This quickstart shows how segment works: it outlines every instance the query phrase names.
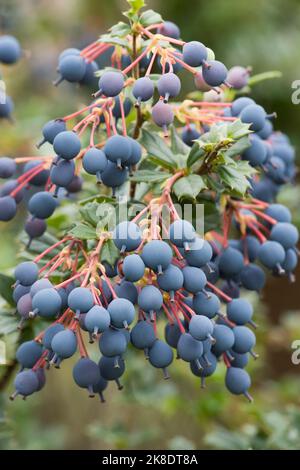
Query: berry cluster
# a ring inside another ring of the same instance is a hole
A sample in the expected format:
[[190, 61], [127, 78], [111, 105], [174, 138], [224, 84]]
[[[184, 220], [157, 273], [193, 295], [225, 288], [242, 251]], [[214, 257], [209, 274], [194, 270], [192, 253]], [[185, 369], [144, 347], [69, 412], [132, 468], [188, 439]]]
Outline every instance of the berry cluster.
[[[11, 65], [15, 63], [21, 59], [22, 51], [20, 45], [18, 41], [15, 37], [8, 35], [2, 35], [0, 38], [0, 63], [4, 65]], [[0, 119], [7, 119], [12, 120], [11, 116], [14, 108], [14, 104], [12, 98], [6, 94], [6, 90], [0, 90]]]
[[[130, 345], [143, 351], [150, 364], [163, 370], [165, 379], [174, 356], [188, 363], [192, 373], [200, 378], [203, 387], [206, 377], [211, 376], [222, 361], [226, 367], [225, 385], [230, 392], [250, 398], [251, 379], [245, 369], [251, 356], [256, 359], [253, 308], [242, 296], [244, 289], [258, 292], [264, 287], [267, 269], [277, 276], [287, 274], [291, 280], [298, 260], [298, 231], [292, 224], [289, 210], [275, 201], [281, 185], [293, 181], [296, 172], [294, 150], [286, 136], [273, 130], [272, 120], [276, 114], [269, 114], [251, 98], [239, 97], [231, 102], [226, 95], [228, 88], [241, 92], [249, 83], [250, 69], [237, 66], [228, 71], [222, 62], [215, 60], [214, 52], [198, 41], [183, 42], [176, 24], [169, 22], [143, 24], [143, 15], [136, 15], [124, 35], [129, 47], [120, 46], [120, 40], [114, 42], [114, 32], [81, 50], [67, 49], [59, 56], [57, 84], [64, 81], [94, 86], [95, 72], [98, 78], [98, 87], [90, 104], [72, 114], [49, 121], [42, 129], [43, 139], [38, 146], [49, 143], [54, 155], [0, 159], [0, 177], [9, 180], [0, 188], [0, 220], [7, 221], [13, 218], [26, 191], [38, 186], [27, 202], [30, 215], [25, 227], [30, 242], [46, 232], [46, 219], [51, 217], [61, 200], [82, 189], [82, 168], [114, 194], [131, 177], [130, 197], [134, 200], [136, 180], [148, 184], [147, 177], [162, 183], [159, 189], [150, 186], [144, 208], [135, 216], [118, 222], [113, 231], [104, 229], [88, 240], [69, 233], [34, 258], [16, 266], [13, 296], [20, 319], [19, 327], [40, 317], [50, 325], [32, 340], [22, 344], [16, 354], [22, 370], [16, 375], [14, 395], [26, 397], [40, 390], [45, 384], [45, 371], [52, 366], [59, 369], [63, 361], [79, 351], [80, 357], [73, 370], [74, 382], [92, 395], [99, 394], [101, 399], [109, 381], [114, 381], [122, 388], [119, 380], [125, 371], [126, 350]], [[202, 239], [191, 224], [180, 216], [175, 203], [181, 200], [175, 185], [190, 177], [196, 178], [221, 213], [222, 233], [210, 229]], [[178, 74], [185, 71], [192, 73], [199, 100], [171, 101], [181, 94], [181, 82]], [[233, 126], [230, 136], [226, 134], [229, 125], [236, 126], [237, 140], [242, 136], [250, 138], [234, 160], [226, 153], [235, 143]], [[247, 183], [245, 191], [234, 191], [228, 168], [238, 178], [238, 164], [248, 174], [240, 180]], [[91, 343], [98, 342], [101, 356], [98, 364], [89, 358], [85, 338]], [[107, 50], [111, 56], [111, 68], [98, 70], [96, 59]], [[165, 142], [159, 137], [162, 148], [157, 150], [153, 123], [161, 129]], [[109, 263], [103, 254], [110, 244], [118, 254]], [[142, 127], [146, 127], [149, 142], [137, 141]], [[159, 327], [161, 319], [166, 322], [163, 341]], [[181, 167], [176, 165], [185, 152], [188, 160]], [[180, 135], [169, 128], [172, 123], [178, 124]], [[223, 164], [223, 181], [218, 172], [217, 163]], [[20, 164], [22, 174], [13, 179]], [[164, 208], [169, 214], [168, 224], [164, 218]], [[135, 180], [137, 173], [147, 179]], [[165, 153], [171, 153], [171, 164]]]

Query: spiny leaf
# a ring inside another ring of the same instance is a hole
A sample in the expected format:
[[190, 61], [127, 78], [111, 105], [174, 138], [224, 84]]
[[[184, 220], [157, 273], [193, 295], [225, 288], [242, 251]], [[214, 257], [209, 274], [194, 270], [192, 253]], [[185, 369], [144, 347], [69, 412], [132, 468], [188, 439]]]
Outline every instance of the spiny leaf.
[[151, 9], [149, 9], [142, 13], [139, 20], [142, 25], [146, 27], [157, 23], [162, 23], [162, 18], [160, 14], [156, 12]]
[[110, 28], [110, 34], [113, 36], [121, 37], [122, 38], [126, 36], [130, 33], [131, 30], [129, 25], [127, 23], [119, 21], [116, 25], [115, 25]]
[[196, 141], [193, 145], [188, 156], [187, 161], [187, 167], [191, 167], [192, 166], [197, 162], [205, 155], [205, 151], [199, 146], [199, 142]]
[[81, 207], [80, 207], [79, 211], [84, 221], [87, 222], [93, 226], [96, 227], [98, 222], [97, 211], [100, 205], [96, 202], [90, 202], [85, 205]]
[[172, 169], [177, 168], [177, 163], [172, 151], [161, 137], [159, 137], [156, 133], [152, 133], [144, 129], [142, 131], [142, 136], [140, 140], [141, 145], [145, 148], [150, 158], [151, 157], [155, 157], [159, 161], [163, 162], [168, 168]]
[[169, 177], [170, 177], [170, 173], [163, 172], [161, 171], [143, 170], [139, 170], [134, 173], [134, 174], [130, 179], [133, 181], [137, 182], [154, 183], [161, 182], [165, 180]]
[[250, 182], [248, 178], [256, 172], [256, 170], [250, 166], [248, 162], [242, 161], [234, 165], [229, 164], [225, 165], [220, 165], [217, 170], [220, 177], [223, 183], [231, 189], [241, 195], [244, 195], [250, 186]]
[[193, 174], [183, 177], [176, 181], [172, 189], [179, 200], [184, 197], [186, 198], [195, 199], [202, 190], [206, 188], [206, 184], [201, 176]]
[[96, 232], [94, 228], [89, 225], [82, 223], [77, 223], [68, 233], [74, 236], [75, 237], [83, 240], [96, 239]]
[[248, 136], [244, 136], [232, 145], [229, 149], [225, 150], [224, 154], [226, 157], [230, 157], [230, 158], [235, 156], [240, 155], [250, 146], [250, 141]]
[[174, 125], [170, 126], [171, 148], [174, 154], [188, 155], [190, 151], [190, 147], [183, 142], [183, 141], [178, 134], [174, 126], [172, 126]]
[[118, 249], [114, 243], [112, 239], [108, 239], [104, 244], [101, 251], [101, 257], [100, 255], [101, 261], [103, 264], [105, 262], [112, 266], [114, 266], [115, 262], [119, 259], [120, 253]]

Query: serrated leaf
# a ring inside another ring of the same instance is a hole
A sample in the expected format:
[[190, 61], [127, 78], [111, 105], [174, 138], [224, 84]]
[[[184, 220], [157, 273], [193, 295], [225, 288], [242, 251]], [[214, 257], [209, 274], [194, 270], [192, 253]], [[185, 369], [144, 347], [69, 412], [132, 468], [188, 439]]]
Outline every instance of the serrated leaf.
[[149, 156], [149, 157], [153, 157], [156, 159], [156, 163], [159, 164], [165, 168], [174, 169], [178, 168], [176, 160], [171, 149], [160, 136], [155, 133], [152, 133], [144, 129], [143, 128], [142, 133], [140, 140], [141, 145], [145, 148]]
[[171, 148], [174, 154], [188, 155], [190, 151], [190, 147], [183, 142], [183, 141], [178, 134], [175, 127], [172, 125], [170, 128]]
[[110, 34], [113, 36], [121, 37], [122, 38], [127, 35], [130, 34], [131, 30], [130, 26], [126, 23], [121, 21], [119, 22], [110, 28]]
[[110, 196], [106, 195], [104, 195], [98, 194], [100, 195], [95, 194], [95, 195], [90, 196], [82, 200], [78, 201], [80, 205], [84, 206], [85, 205], [91, 202], [96, 202], [99, 204], [108, 202], [107, 203], [115, 204], [116, 203], [115, 199]]
[[101, 255], [100, 258], [102, 263], [106, 261], [109, 265], [114, 266], [115, 262], [119, 259], [120, 255], [120, 253], [118, 249], [114, 243], [112, 239], [108, 239], [104, 244], [101, 251]]
[[10, 305], [15, 305], [15, 303], [12, 296], [13, 290], [12, 286], [15, 282], [14, 278], [3, 274], [0, 274], [0, 294], [5, 301]]
[[98, 236], [100, 236], [103, 231], [109, 230], [113, 227], [115, 226], [116, 220], [116, 209], [112, 204], [106, 203], [102, 203], [104, 204], [99, 204], [97, 210], [97, 226], [96, 231]]
[[234, 140], [238, 140], [245, 136], [249, 135], [252, 131], [250, 129], [250, 124], [244, 123], [239, 119], [238, 118], [235, 122], [226, 123], [227, 129], [227, 136], [232, 139]]
[[8, 334], [14, 333], [17, 331], [17, 327], [19, 322], [19, 317], [13, 314], [13, 312], [2, 311], [0, 317], [0, 337], [7, 337]]
[[98, 222], [97, 211], [100, 205], [96, 202], [90, 202], [85, 205], [80, 207], [79, 210], [81, 216], [85, 222], [87, 222], [93, 226], [96, 227]]
[[179, 200], [185, 198], [195, 199], [202, 190], [206, 189], [206, 185], [202, 177], [198, 175], [192, 174], [181, 178], [175, 182], [172, 189], [175, 194]]
[[163, 20], [160, 14], [156, 12], [151, 9], [150, 9], [143, 12], [139, 20], [142, 25], [146, 27], [152, 25], [152, 24], [161, 23], [163, 22]]
[[231, 158], [235, 156], [240, 155], [250, 146], [250, 143], [249, 136], [244, 136], [232, 145], [229, 149], [225, 150], [224, 155]]
[[248, 162], [241, 161], [234, 165], [220, 165], [217, 170], [220, 177], [223, 183], [231, 189], [241, 195], [244, 195], [250, 186], [250, 182], [248, 178], [256, 172], [255, 169], [250, 166]]
[[94, 228], [89, 225], [82, 223], [77, 223], [68, 233], [77, 238], [84, 240], [96, 239], [96, 232]]
[[189, 167], [189, 168], [199, 161], [199, 159], [205, 155], [205, 150], [200, 147], [198, 142], [196, 141], [193, 145], [188, 156], [187, 161], [187, 167]]
[[163, 171], [141, 170], [137, 170], [131, 178], [130, 177], [131, 181], [149, 183], [156, 183], [164, 181], [168, 178], [170, 177], [170, 173], [162, 172]]
[[110, 34], [105, 34], [100, 37], [100, 42], [106, 43], [114, 45], [119, 45], [127, 48], [128, 46], [129, 48], [129, 44], [127, 40]]

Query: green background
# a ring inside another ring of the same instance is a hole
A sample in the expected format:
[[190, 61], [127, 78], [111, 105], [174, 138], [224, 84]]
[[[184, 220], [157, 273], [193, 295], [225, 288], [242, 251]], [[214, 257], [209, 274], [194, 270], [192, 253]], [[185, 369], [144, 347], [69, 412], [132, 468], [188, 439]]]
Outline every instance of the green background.
[[[71, 375], [72, 361], [65, 362], [59, 371], [50, 371], [47, 386], [39, 395], [12, 403], [7, 400], [12, 384], [1, 394], [0, 417], [0, 449], [131, 449], [268, 448], [300, 448], [299, 376], [300, 367], [291, 363], [291, 342], [300, 337], [299, 281], [291, 285], [286, 280], [270, 279], [260, 301], [255, 298], [255, 318], [260, 327], [257, 332], [259, 360], [251, 362], [250, 370], [253, 381], [251, 392], [256, 401], [250, 405], [241, 398], [230, 396], [223, 385], [224, 369], [220, 366], [218, 373], [209, 381], [206, 390], [201, 390], [198, 380], [190, 374], [188, 365], [178, 361], [171, 368], [172, 381], [163, 381], [160, 374], [145, 363], [141, 354], [129, 350], [124, 391], [119, 392], [112, 383], [106, 393], [107, 403], [102, 406], [98, 400], [89, 400], [84, 392], [74, 385]], [[84, 45], [94, 40], [111, 25], [121, 19], [121, 12], [127, 8], [126, 1], [106, 0], [44, 0], [0, 1], [1, 30], [17, 36], [27, 54], [16, 66], [3, 69], [6, 85], [15, 102], [15, 125], [0, 122], [0, 153], [15, 156], [36, 155], [34, 144], [39, 139], [41, 126], [49, 119], [70, 113], [82, 104], [88, 103], [90, 98], [88, 93], [66, 83], [57, 88], [52, 87], [58, 54], [63, 48]], [[234, 0], [179, 0], [148, 1], [148, 7], [158, 10], [164, 18], [178, 23], [184, 40], [200, 40], [214, 50], [217, 58], [229, 67], [235, 65], [252, 66], [254, 74], [270, 70], [281, 70], [283, 78], [257, 85], [253, 96], [269, 111], [278, 113], [276, 127], [289, 134], [296, 147], [300, 145], [299, 126], [299, 107], [291, 103], [292, 82], [300, 78], [300, 36], [299, 31], [300, 3], [296, 0], [253, 0], [249, 2]], [[0, 224], [0, 269], [9, 273], [18, 250], [17, 236], [25, 216], [22, 212], [16, 220], [7, 225]], [[288, 187], [280, 194], [280, 200], [292, 207], [296, 222], [300, 222], [298, 187]], [[186, 91], [190, 91], [191, 83], [186, 82]]]

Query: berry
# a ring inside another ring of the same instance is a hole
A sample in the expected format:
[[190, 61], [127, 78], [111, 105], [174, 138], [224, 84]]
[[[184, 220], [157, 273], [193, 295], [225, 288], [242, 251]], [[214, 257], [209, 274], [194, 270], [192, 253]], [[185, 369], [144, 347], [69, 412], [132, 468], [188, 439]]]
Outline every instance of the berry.
[[180, 336], [177, 346], [177, 350], [179, 357], [185, 361], [190, 362], [200, 358], [203, 352], [203, 347], [201, 341], [196, 340], [190, 333], [185, 333]]
[[203, 76], [204, 79], [207, 84], [213, 87], [221, 85], [226, 79], [228, 71], [224, 64], [218, 61], [212, 60], [207, 62], [207, 66], [203, 68], [202, 72]]
[[168, 375], [166, 369], [171, 363], [173, 360], [173, 353], [171, 348], [164, 342], [158, 339], [154, 343], [149, 350], [149, 361], [151, 365], [157, 368], [163, 368], [165, 378], [168, 378]]
[[156, 287], [151, 285], [146, 285], [148, 286], [143, 287], [140, 292], [138, 296], [138, 304], [141, 309], [146, 312], [152, 314], [150, 313], [158, 312], [162, 306], [163, 302], [163, 298], [161, 292]]
[[210, 261], [212, 257], [212, 249], [210, 244], [206, 241], [197, 237], [196, 237], [194, 241], [189, 246], [189, 251], [185, 252], [184, 256], [186, 260], [190, 266], [198, 267], [202, 267]]
[[42, 317], [48, 318], [54, 316], [58, 314], [60, 310], [62, 305], [62, 301], [60, 295], [55, 289], [51, 288], [47, 288], [40, 291], [35, 294], [32, 301], [33, 314], [37, 314]]
[[57, 204], [53, 195], [45, 191], [43, 191], [35, 194], [31, 197], [28, 203], [28, 209], [31, 214], [35, 217], [41, 219], [45, 219], [51, 216], [55, 210]]
[[56, 154], [60, 157], [67, 160], [71, 160], [75, 158], [81, 150], [81, 143], [79, 138], [74, 131], [63, 131], [56, 135], [53, 142], [53, 148]]
[[171, 346], [173, 348], [177, 348], [177, 346], [179, 339], [182, 334], [182, 333], [179, 327], [176, 323], [172, 324], [170, 324], [168, 323], [165, 328], [165, 339], [169, 346]]
[[99, 368], [101, 376], [106, 380], [110, 381], [113, 380], [117, 381], [117, 383], [120, 390], [122, 388], [118, 381], [118, 379], [122, 376], [125, 371], [125, 363], [123, 359], [118, 357], [117, 362], [117, 367], [116, 364], [116, 358], [114, 357], [106, 357], [104, 356], [100, 359], [99, 364]]
[[0, 62], [1, 62], [8, 65], [16, 63], [20, 58], [22, 54], [21, 46], [20, 45], [18, 41], [15, 37], [8, 35], [4, 35], [0, 37]]
[[277, 204], [271, 204], [266, 208], [265, 213], [269, 216], [276, 220], [278, 222], [285, 222], [290, 223], [292, 219], [291, 213], [289, 209], [283, 205], [281, 204], [275, 203]]
[[79, 55], [73, 55], [69, 54], [64, 56], [59, 60], [58, 71], [60, 76], [54, 83], [56, 86], [64, 80], [73, 83], [80, 82], [84, 77], [86, 72], [87, 66], [85, 59]]
[[166, 270], [159, 276], [158, 275], [157, 283], [158, 281], [158, 286], [163, 290], [171, 293], [171, 297], [174, 297], [175, 292], [183, 287], [184, 280], [184, 276], [182, 271], [178, 267], [171, 264], [170, 264]]
[[203, 62], [207, 59], [207, 50], [205, 46], [201, 43], [197, 41], [190, 41], [192, 42], [185, 43], [183, 47], [183, 58], [184, 62], [193, 67], [197, 67], [201, 66]]
[[52, 166], [50, 173], [50, 177], [51, 181], [55, 186], [56, 184], [56, 190], [54, 194], [57, 195], [57, 191], [59, 187], [66, 187], [70, 184], [73, 179], [75, 175], [75, 166], [73, 161], [61, 160], [54, 166]]
[[105, 169], [107, 165], [107, 158], [105, 154], [102, 150], [92, 147], [85, 154], [82, 161], [83, 167], [86, 172], [93, 175], [96, 175], [98, 181], [101, 181], [101, 174]]
[[259, 292], [264, 286], [266, 281], [266, 276], [264, 272], [260, 267], [255, 264], [250, 263], [243, 268], [240, 274], [240, 280], [244, 288], [255, 291]]
[[132, 222], [125, 221], [118, 224], [115, 229], [113, 233], [113, 238], [114, 242], [117, 247], [121, 252], [128, 251], [132, 251], [138, 248], [141, 242], [141, 232], [139, 228], [136, 224]]
[[66, 125], [64, 121], [63, 120], [55, 119], [57, 120], [52, 120], [47, 122], [43, 127], [42, 130], [43, 138], [41, 142], [37, 145], [38, 148], [42, 146], [45, 142], [50, 142], [48, 143], [53, 144], [53, 142], [56, 136], [60, 133], [66, 131]]
[[183, 247], [187, 250], [189, 250], [189, 243], [195, 241], [196, 234], [194, 229], [191, 223], [185, 220], [179, 219], [170, 225], [169, 230], [169, 235], [170, 241], [178, 247]]
[[30, 286], [24, 286], [21, 284], [19, 284], [15, 286], [13, 292], [13, 299], [16, 304], [20, 298], [26, 294], [28, 294], [30, 290]]
[[121, 331], [112, 329], [108, 329], [102, 333], [100, 337], [99, 344], [100, 351], [104, 356], [108, 357], [112, 357], [121, 356], [125, 352], [127, 347], [127, 343], [126, 339], [124, 335]]
[[86, 67], [85, 72], [83, 78], [79, 81], [80, 85], [91, 86], [96, 86], [97, 82], [96, 72], [100, 69], [98, 69], [98, 65], [95, 61], [91, 61], [93, 62], [86, 63]]
[[19, 264], [16, 268], [14, 273], [15, 277], [15, 279], [23, 285], [25, 286], [29, 286], [31, 285], [37, 280], [39, 271], [37, 264], [33, 262], [27, 261], [29, 262], [24, 262]]
[[40, 358], [42, 354], [42, 346], [38, 343], [35, 341], [27, 341], [23, 343], [22, 343], [17, 350], [16, 354], [16, 358], [23, 368], [32, 368]]
[[22, 395], [20, 396], [26, 397], [32, 394], [38, 390], [39, 386], [39, 382], [36, 373], [31, 370], [27, 370], [29, 371], [23, 371], [17, 374], [17, 375], [14, 382], [14, 386], [16, 390], [16, 392], [12, 395], [12, 399], [17, 395]]
[[111, 319], [111, 323], [114, 327], [119, 328], [123, 328], [123, 327], [127, 328], [129, 324], [131, 324], [134, 318], [135, 314], [135, 310], [133, 304], [128, 300], [124, 298], [117, 298], [112, 300], [108, 306], [108, 311], [110, 315]]
[[[49, 170], [47, 169], [43, 169], [41, 168], [39, 173], [30, 179], [30, 184], [34, 186], [43, 186], [47, 183], [49, 176]], [[30, 161], [24, 166], [23, 173], [24, 174], [30, 170], [42, 164], [43, 162], [39, 160], [34, 160], [36, 161]]]
[[167, 104], [160, 100], [153, 106], [152, 111], [152, 118], [156, 125], [163, 128], [164, 132], [166, 132], [167, 126], [171, 124], [173, 122], [174, 118], [174, 114], [171, 107]]
[[[115, 104], [112, 110], [113, 115], [116, 119], [120, 119], [122, 115], [121, 112], [120, 99], [117, 95], [114, 99]], [[125, 98], [123, 104], [125, 118], [130, 113], [132, 106], [131, 100], [129, 98]]]
[[62, 359], [70, 358], [76, 352], [77, 348], [77, 342], [76, 337], [74, 332], [68, 329], [59, 332], [55, 334], [51, 342], [51, 348], [54, 352], [54, 356], [51, 362], [55, 363], [56, 367], [58, 367]]
[[231, 112], [232, 116], [236, 117], [239, 116], [243, 109], [250, 105], [254, 105], [255, 104], [254, 100], [248, 97], [242, 97], [233, 101], [231, 109]]
[[136, 80], [132, 89], [133, 96], [135, 97], [137, 101], [137, 105], [138, 105], [142, 102], [149, 101], [147, 100], [151, 99], [154, 93], [154, 85], [152, 80], [148, 77], [143, 77]]
[[291, 248], [296, 245], [299, 239], [299, 233], [296, 227], [289, 223], [284, 222], [280, 222], [273, 226], [270, 235], [270, 239], [279, 243], [286, 249]]
[[228, 390], [232, 393], [236, 395], [244, 394], [247, 398], [252, 400], [247, 391], [251, 385], [251, 381], [248, 373], [244, 370], [240, 368], [234, 367], [229, 367], [226, 373], [225, 384]]
[[125, 258], [123, 263], [122, 270], [124, 274], [125, 279], [132, 282], [135, 282], [139, 280], [144, 276], [145, 266], [144, 262], [140, 256], [136, 254], [133, 254], [126, 257]]
[[124, 79], [123, 75], [119, 72], [109, 71], [105, 72], [104, 72], [100, 79], [98, 84], [99, 88], [99, 95], [102, 94], [108, 97], [114, 97], [118, 95], [121, 91], [123, 89], [124, 83]]
[[273, 126], [271, 121], [270, 120], [266, 120], [264, 126], [257, 134], [261, 139], [268, 139], [271, 135], [273, 131]]
[[155, 333], [152, 325], [145, 321], [140, 321], [132, 328], [130, 336], [131, 342], [136, 349], [141, 349], [145, 350], [146, 349], [151, 348], [156, 339]]
[[16, 164], [15, 160], [12, 159], [7, 157], [1, 157], [0, 160], [0, 178], [10, 178], [15, 173], [16, 169]]
[[215, 341], [215, 343], [213, 346], [212, 350], [214, 354], [218, 357], [219, 356], [223, 353], [229, 350], [233, 347], [235, 339], [234, 333], [233, 332], [228, 326], [216, 324], [214, 327], [214, 330], [212, 335]]
[[273, 269], [279, 266], [284, 262], [285, 256], [285, 251], [281, 244], [275, 241], [267, 241], [261, 245], [258, 255], [259, 259], [263, 265], [270, 269]]
[[166, 21], [158, 28], [157, 32], [162, 35], [176, 39], [179, 39], [180, 37], [180, 31], [177, 25], [174, 23], [170, 21]]
[[259, 166], [263, 165], [266, 161], [267, 155], [267, 151], [265, 146], [262, 140], [254, 134], [254, 135], [250, 136], [250, 147], [243, 152], [242, 156], [243, 160], [247, 160], [253, 166]]
[[239, 66], [233, 66], [228, 72], [227, 82], [234, 88], [238, 90], [239, 90], [247, 86], [249, 77], [249, 72], [246, 68]]
[[45, 330], [42, 340], [42, 343], [45, 349], [51, 350], [51, 344], [52, 340], [56, 334], [62, 331], [64, 331], [64, 327], [63, 325], [59, 323], [54, 323], [56, 324], [52, 325]]
[[130, 158], [132, 149], [131, 144], [128, 138], [120, 135], [114, 135], [107, 140], [104, 148], [104, 152], [108, 160], [114, 163], [119, 167], [120, 167]]
[[204, 80], [202, 71], [198, 71], [194, 76], [194, 83], [197, 90], [204, 92], [211, 90], [211, 88]]
[[234, 343], [232, 347], [233, 351], [238, 352], [236, 353], [243, 354], [249, 352], [250, 352], [255, 345], [256, 341], [254, 333], [248, 328], [244, 326], [237, 326], [232, 329], [234, 336]]
[[194, 143], [194, 141], [198, 139], [199, 138], [201, 134], [196, 128], [196, 127], [192, 124], [188, 126], [186, 126], [183, 128], [181, 136], [184, 143], [192, 147]]
[[228, 246], [222, 253], [219, 258], [219, 266], [220, 272], [223, 277], [231, 277], [240, 273], [244, 266], [244, 262], [242, 254], [237, 250]]
[[123, 168], [120, 168], [115, 164], [109, 161], [108, 161], [107, 165], [104, 171], [102, 172], [101, 177], [102, 182], [105, 186], [113, 188], [113, 189], [119, 187], [126, 181], [128, 174], [127, 170]]
[[79, 387], [83, 388], [87, 388], [89, 392], [89, 396], [94, 396], [94, 387], [98, 387], [97, 386], [101, 378], [100, 373], [99, 367], [95, 362], [88, 358], [81, 358], [75, 365], [73, 369], [73, 378], [75, 382]]
[[164, 103], [167, 103], [169, 99], [175, 97], [180, 93], [181, 85], [180, 79], [174, 73], [170, 72], [162, 75], [158, 81], [157, 84], [158, 91], [160, 95], [164, 98]]
[[[201, 377], [201, 386], [205, 388], [205, 378], [211, 376], [215, 371], [217, 367], [217, 359], [215, 355], [209, 352], [210, 353], [205, 354], [206, 358], [201, 357], [198, 361], [193, 361], [190, 363], [190, 367], [191, 371], [195, 376], [200, 377]], [[200, 365], [201, 367], [198, 366]]]
[[76, 56], [80, 55], [80, 50], [76, 48], [68, 48], [64, 50], [60, 53], [60, 54], [58, 58], [58, 62], [59, 62], [65, 57], [70, 55], [74, 55]]
[[29, 315], [32, 310], [32, 299], [30, 293], [27, 293], [20, 297], [17, 303], [17, 311], [20, 316], [21, 316], [23, 320], [25, 320], [29, 318]]
[[235, 299], [233, 300], [227, 304], [227, 315], [230, 321], [237, 324], [238, 325], [243, 325], [250, 322], [252, 318], [253, 314], [253, 309], [251, 304], [247, 301], [243, 299]]
[[6, 95], [5, 100], [5, 102], [2, 102], [2, 100], [0, 100], [0, 120], [1, 118], [6, 119], [11, 119], [11, 115], [13, 112], [14, 108], [14, 104], [11, 98], [12, 97], [10, 97]]
[[103, 332], [109, 328], [110, 322], [111, 320], [109, 312], [104, 308], [100, 306], [95, 305], [88, 311], [84, 319], [84, 323], [88, 331], [96, 335]]
[[93, 296], [91, 292], [88, 288], [80, 287], [78, 287], [73, 289], [70, 293], [68, 297], [68, 306], [77, 314], [75, 315], [79, 315], [79, 313], [85, 313], [89, 311], [93, 306], [94, 305], [94, 301]]
[[188, 266], [186, 266], [182, 271], [184, 279], [184, 287], [187, 291], [192, 293], [195, 294], [203, 290], [207, 282], [207, 279], [203, 271], [199, 268]]
[[30, 289], [30, 294], [32, 298], [34, 297], [36, 293], [44, 289], [52, 288], [53, 287], [51, 282], [47, 279], [40, 279], [33, 283]]
[[201, 315], [194, 315], [191, 319], [189, 325], [189, 331], [192, 336], [197, 340], [202, 341], [206, 340], [207, 338], [211, 338], [211, 336], [213, 332], [214, 326], [211, 320], [205, 316]]
[[133, 304], [137, 303], [138, 293], [137, 287], [133, 283], [128, 281], [122, 281], [121, 283], [115, 286], [115, 291], [116, 295], [120, 298], [123, 298], [128, 300]]
[[260, 106], [255, 104], [250, 104], [243, 109], [240, 114], [240, 118], [243, 123], [247, 123], [251, 124], [250, 129], [256, 132], [262, 130], [265, 124], [266, 116], [267, 118], [266, 113], [264, 109]]
[[230, 350], [230, 354], [232, 357], [231, 363], [233, 367], [241, 368], [245, 368], [247, 365], [249, 361], [249, 355], [248, 353], [240, 354], [232, 350]]
[[16, 202], [14, 198], [10, 196], [4, 196], [0, 197], [0, 221], [8, 221], [12, 219], [13, 219], [16, 214], [17, 210], [17, 207]]
[[173, 254], [171, 248], [166, 242], [158, 240], [152, 240], [146, 244], [143, 248], [141, 256], [146, 266], [150, 268], [159, 273], [162, 273], [171, 263]]
[[42, 219], [33, 218], [29, 218], [26, 222], [24, 228], [29, 237], [30, 241], [35, 238], [41, 237], [45, 232], [47, 228], [47, 226], [46, 222]]
[[213, 318], [219, 311], [221, 306], [219, 298], [214, 294], [210, 294], [208, 295], [204, 293], [200, 292], [194, 296], [193, 301], [193, 310], [199, 315], [204, 315], [209, 318]]

